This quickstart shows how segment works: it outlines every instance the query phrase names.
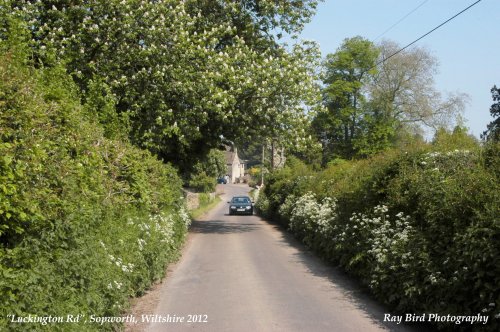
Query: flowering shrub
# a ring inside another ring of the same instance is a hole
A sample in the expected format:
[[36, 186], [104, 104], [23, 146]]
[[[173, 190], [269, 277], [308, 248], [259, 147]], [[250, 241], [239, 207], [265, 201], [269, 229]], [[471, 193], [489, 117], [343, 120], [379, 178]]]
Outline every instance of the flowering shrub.
[[[204, 2], [172, 0], [102, 0], [50, 2], [21, 0], [17, 1], [4, 0], [0, 14], [22, 20], [27, 29], [31, 51], [46, 67], [58, 62], [64, 62], [85, 96], [89, 97], [89, 108], [105, 127], [107, 133], [123, 126], [121, 115], [128, 120], [134, 141], [167, 159], [178, 162], [199, 154], [200, 146], [217, 146], [220, 142], [220, 135], [230, 139], [243, 135], [250, 129], [266, 132], [271, 125], [278, 124], [274, 129], [285, 134], [281, 124], [298, 126], [304, 119], [303, 105], [313, 106], [319, 97], [319, 90], [315, 80], [315, 68], [320, 58], [319, 46], [311, 42], [297, 43], [291, 48], [277, 47], [266, 32], [281, 28], [291, 31], [299, 31], [304, 22], [314, 11], [317, 1], [285, 3], [267, 0], [260, 0], [258, 6], [236, 1], [226, 1], [211, 5]], [[97, 107], [95, 97], [105, 95], [116, 102], [117, 111]], [[305, 134], [298, 130], [288, 138], [296, 146], [305, 145]], [[0, 28], [4, 28], [5, 20], [1, 19]]]
[[284, 217], [289, 218], [290, 221], [288, 225], [291, 231], [298, 235], [306, 245], [313, 247], [317, 242], [329, 237], [332, 229], [332, 225], [336, 218], [336, 201], [330, 197], [326, 197], [319, 203], [313, 194], [309, 192], [297, 199], [293, 195], [288, 197], [280, 208], [280, 212]]
[[[486, 330], [495, 331], [500, 327], [500, 264], [500, 226], [498, 216], [500, 208], [498, 169], [481, 157], [481, 150], [436, 151], [420, 150], [397, 153], [392, 152], [367, 160], [333, 165], [321, 172], [305, 176], [304, 166], [296, 161], [270, 175], [260, 196], [266, 203], [257, 202], [266, 214], [281, 222], [297, 237], [324, 257], [340, 265], [363, 282], [375, 296], [399, 312], [458, 314], [486, 314], [490, 316]], [[443, 324], [438, 327], [451, 330], [456, 326]]]
[[391, 303], [399, 303], [415, 296], [418, 290], [414, 283], [420, 271], [419, 265], [428, 263], [423, 250], [418, 245], [418, 236], [411, 224], [411, 217], [400, 212], [392, 216], [388, 214], [388, 206], [380, 205], [375, 207], [369, 215], [359, 214], [353, 214], [350, 220], [354, 226], [345, 228], [348, 235], [350, 230], [359, 226], [358, 230], [351, 232], [351, 236], [340, 237], [340, 242], [346, 238], [348, 242], [342, 243], [346, 247], [356, 239], [356, 248], [361, 248], [361, 243], [365, 244], [362, 252], [366, 257], [360, 269], [364, 270], [368, 266], [368, 273], [364, 274], [365, 281], [378, 297], [383, 298], [389, 293], [393, 297], [387, 300]]

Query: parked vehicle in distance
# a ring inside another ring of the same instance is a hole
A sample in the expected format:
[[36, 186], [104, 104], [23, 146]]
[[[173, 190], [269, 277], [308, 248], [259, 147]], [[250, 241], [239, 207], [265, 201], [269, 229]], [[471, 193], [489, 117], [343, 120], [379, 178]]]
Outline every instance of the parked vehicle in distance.
[[253, 213], [253, 203], [250, 197], [246, 196], [235, 196], [228, 202], [229, 206], [229, 215], [238, 214], [245, 214], [252, 215]]
[[218, 178], [217, 181], [218, 184], [227, 184], [227, 179], [224, 177], [220, 177], [222, 178]]

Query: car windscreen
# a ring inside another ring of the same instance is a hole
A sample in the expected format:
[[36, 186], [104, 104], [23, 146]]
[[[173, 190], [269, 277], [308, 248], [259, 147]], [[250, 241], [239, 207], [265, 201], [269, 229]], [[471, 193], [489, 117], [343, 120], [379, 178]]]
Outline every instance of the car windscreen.
[[242, 197], [236, 197], [232, 199], [232, 203], [245, 204], [250, 203], [250, 200], [248, 198]]

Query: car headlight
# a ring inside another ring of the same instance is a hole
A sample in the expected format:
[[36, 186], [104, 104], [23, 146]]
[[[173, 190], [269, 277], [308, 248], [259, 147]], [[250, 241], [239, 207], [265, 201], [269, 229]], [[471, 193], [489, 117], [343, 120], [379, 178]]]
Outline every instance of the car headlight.
[[230, 206], [231, 209], [236, 209], [236, 206]]
[[249, 210], [251, 209], [251, 206], [247, 206], [246, 209]]

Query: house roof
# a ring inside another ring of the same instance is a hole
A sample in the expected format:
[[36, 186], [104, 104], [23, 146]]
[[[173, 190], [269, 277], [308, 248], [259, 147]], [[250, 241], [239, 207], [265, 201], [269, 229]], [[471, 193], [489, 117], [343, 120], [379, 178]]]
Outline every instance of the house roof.
[[237, 149], [232, 147], [233, 146], [226, 146], [225, 156], [226, 162], [226, 164], [233, 164], [237, 158], [238, 162], [239, 160], [239, 158], [237, 153]]

